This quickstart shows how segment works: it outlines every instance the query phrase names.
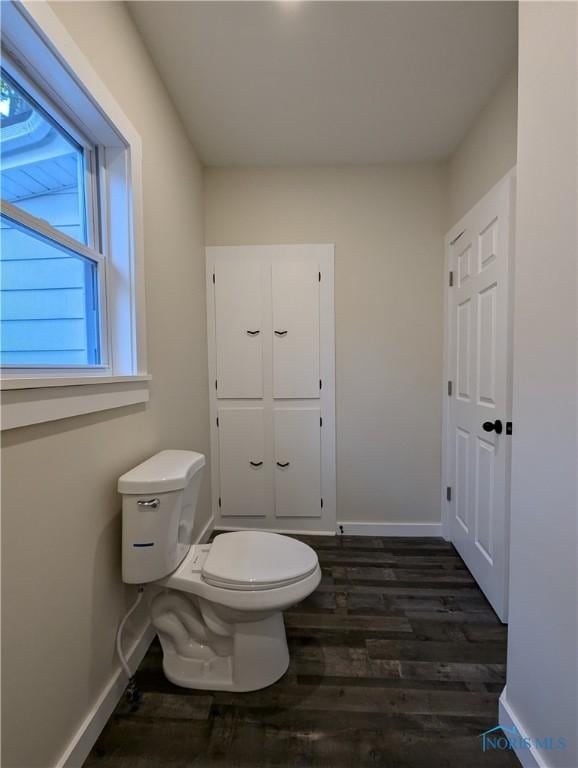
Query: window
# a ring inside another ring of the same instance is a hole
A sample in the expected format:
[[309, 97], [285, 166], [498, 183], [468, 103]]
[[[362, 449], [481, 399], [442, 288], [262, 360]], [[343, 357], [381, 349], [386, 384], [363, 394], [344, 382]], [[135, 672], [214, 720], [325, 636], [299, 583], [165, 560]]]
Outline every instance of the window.
[[2, 3], [0, 103], [0, 353], [2, 400], [2, 429], [148, 401], [144, 312], [144, 282], [142, 244], [141, 140], [136, 130], [47, 4], [6, 1]]
[[88, 210], [92, 189], [90, 177], [85, 184], [85, 173], [90, 173], [91, 159], [95, 149], [77, 141], [65, 130], [62, 117], [49, 116], [3, 69], [0, 84], [0, 150], [2, 199], [21, 210], [44, 220], [56, 229], [85, 244], [94, 244], [94, 232], [89, 236], [87, 229]]
[[1, 311], [0, 354], [1, 363], [19, 366], [30, 365], [49, 367], [56, 365], [78, 366], [99, 365], [101, 361], [99, 314], [98, 307], [98, 261], [84, 257], [58, 241], [3, 215], [0, 224]]
[[96, 148], [72, 136], [64, 118], [54, 112], [50, 115], [18, 82], [2, 68], [0, 85], [0, 184], [3, 209], [0, 225], [0, 362], [5, 366], [68, 366], [99, 366], [106, 361], [105, 338], [101, 330], [100, 298], [104, 292], [104, 264], [99, 235], [101, 227], [97, 183], [98, 173]]

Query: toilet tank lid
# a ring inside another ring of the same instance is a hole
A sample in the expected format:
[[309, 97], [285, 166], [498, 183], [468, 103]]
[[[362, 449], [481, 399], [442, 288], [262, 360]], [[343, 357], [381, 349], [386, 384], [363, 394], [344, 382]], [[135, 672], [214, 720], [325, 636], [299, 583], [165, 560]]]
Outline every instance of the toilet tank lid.
[[118, 491], [122, 494], [143, 494], [169, 492], [185, 488], [193, 477], [205, 464], [205, 455], [196, 452], [181, 450], [164, 450], [151, 457], [121, 476], [118, 481]]

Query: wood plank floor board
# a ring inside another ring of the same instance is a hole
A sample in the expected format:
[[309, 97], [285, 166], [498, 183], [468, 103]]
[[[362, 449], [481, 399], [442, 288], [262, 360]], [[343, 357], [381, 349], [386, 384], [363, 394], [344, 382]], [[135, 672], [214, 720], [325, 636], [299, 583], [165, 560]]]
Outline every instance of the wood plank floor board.
[[322, 583], [310, 597], [284, 614], [291, 659], [287, 675], [268, 689], [244, 694], [187, 690], [170, 684], [162, 672], [162, 651], [156, 639], [135, 676], [143, 697], [137, 711], [121, 701], [85, 764], [89, 768], [351, 768], [514, 768], [517, 763], [511, 751], [482, 754], [479, 733], [496, 725], [499, 695], [505, 682], [507, 628], [500, 623], [452, 546], [441, 539], [296, 536], [317, 549], [322, 567]]
[[404, 613], [409, 621], [413, 619], [432, 622], [436, 621], [451, 622], [463, 624], [487, 624], [493, 626], [499, 625], [499, 620], [494, 614], [479, 612], [450, 611], [444, 612], [412, 610], [408, 610]]
[[346, 729], [364, 730], [389, 733], [401, 732], [405, 736], [418, 736], [426, 733], [433, 737], [437, 734], [470, 734], [475, 737], [483, 730], [487, 715], [474, 715], [414, 714], [395, 712], [364, 711], [333, 709], [332, 718], [327, 718], [326, 713], [318, 709], [311, 709], [272, 707], [228, 707], [220, 705], [214, 709], [225, 717], [228, 710], [234, 713], [234, 718], [237, 724], [250, 724], [273, 728], [290, 733], [339, 733]]
[[407, 633], [411, 633], [411, 626], [407, 618], [402, 615], [387, 616], [364, 615], [348, 615], [325, 613], [305, 613], [287, 612], [285, 619], [286, 626], [292, 628], [296, 627], [312, 629], [334, 629], [338, 630], [357, 629], [369, 633], [384, 631], [391, 631]]
[[[415, 586], [408, 587], [393, 583], [380, 583], [376, 586], [363, 582], [359, 583], [344, 583], [336, 586], [334, 583], [326, 584], [321, 583], [316, 592], [323, 591], [335, 592], [336, 590], [341, 594], [369, 594], [374, 593], [395, 596], [416, 596]], [[461, 584], [456, 587], [438, 586], [434, 588], [420, 585], [419, 597], [460, 596], [468, 596], [480, 598], [480, 592], [478, 586], [465, 585]]]
[[416, 661], [465, 662], [503, 664], [504, 652], [502, 643], [480, 643], [476, 645], [466, 641], [460, 642], [424, 642], [417, 640], [411, 640], [400, 641], [396, 640], [368, 639], [365, 644], [369, 658], [374, 659], [392, 659]]
[[[332, 686], [380, 688], [380, 689], [427, 690], [448, 691], [458, 691], [462, 692], [470, 690], [471, 683], [459, 681], [415, 679], [409, 681], [400, 677], [396, 678], [373, 677], [369, 678], [359, 677], [353, 677], [331, 676], [327, 674], [318, 675], [296, 674], [295, 683], [303, 685]], [[484, 683], [484, 691], [489, 690], [489, 683]]]
[[343, 712], [379, 712], [383, 714], [401, 713], [427, 715], [431, 713], [458, 716], [493, 715], [495, 708], [495, 696], [488, 692], [475, 693], [460, 691], [449, 691], [409, 689], [390, 690], [385, 697], [382, 689], [362, 686], [301, 684], [284, 688], [273, 686], [265, 690], [246, 694], [221, 694], [218, 700], [224, 704], [244, 708], [275, 707], [285, 711], [295, 709], [327, 711], [336, 710]]

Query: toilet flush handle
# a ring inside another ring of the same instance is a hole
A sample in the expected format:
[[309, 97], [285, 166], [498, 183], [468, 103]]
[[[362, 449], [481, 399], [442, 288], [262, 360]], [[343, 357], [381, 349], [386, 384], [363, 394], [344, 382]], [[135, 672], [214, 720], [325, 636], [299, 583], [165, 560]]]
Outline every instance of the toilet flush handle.
[[160, 506], [160, 501], [157, 497], [152, 499], [144, 500], [137, 500], [137, 506], [156, 509]]

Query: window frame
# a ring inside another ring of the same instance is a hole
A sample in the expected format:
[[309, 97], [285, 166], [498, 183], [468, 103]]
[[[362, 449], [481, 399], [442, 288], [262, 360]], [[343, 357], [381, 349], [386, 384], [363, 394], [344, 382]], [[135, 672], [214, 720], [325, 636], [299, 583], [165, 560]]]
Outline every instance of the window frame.
[[[139, 135], [48, 4], [10, 0], [3, 4], [2, 65], [8, 74], [76, 141], [85, 149], [85, 195], [87, 202], [87, 241], [86, 246], [9, 203], [2, 203], [2, 212], [10, 218], [98, 264], [101, 356], [100, 365], [63, 365], [46, 367], [19, 364], [1, 366], [2, 430], [107, 408], [146, 402], [150, 377], [147, 370], [145, 313], [142, 199], [142, 143]], [[52, 407], [29, 408], [35, 388], [38, 402], [52, 402]], [[68, 399], [71, 404], [69, 415], [63, 405]], [[54, 398], [59, 395], [59, 408], [54, 408]], [[95, 397], [103, 391], [107, 397]]]

